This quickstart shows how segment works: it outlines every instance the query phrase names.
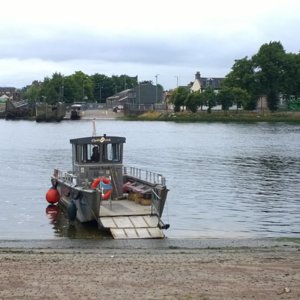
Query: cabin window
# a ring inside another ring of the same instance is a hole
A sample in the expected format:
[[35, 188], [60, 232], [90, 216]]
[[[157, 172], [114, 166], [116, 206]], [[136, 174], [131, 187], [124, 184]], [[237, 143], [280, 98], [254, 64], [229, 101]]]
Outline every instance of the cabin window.
[[86, 145], [82, 145], [82, 162], [89, 162], [87, 163], [99, 162], [100, 158], [100, 150], [98, 145], [90, 144], [84, 144]]
[[76, 145], [75, 150], [75, 158], [76, 162], [80, 162], [81, 160], [81, 155], [80, 157], [81, 151], [80, 152], [81, 145]]
[[99, 162], [100, 158], [100, 151], [99, 146], [95, 145], [88, 145], [89, 147], [88, 152], [89, 154], [88, 161], [95, 162]]
[[111, 144], [104, 144], [103, 147], [102, 160], [104, 161], [108, 161], [119, 162], [120, 160], [120, 144], [113, 143]]
[[100, 162], [100, 157], [102, 162], [120, 162], [121, 160], [121, 144], [113, 143], [104, 143], [100, 145], [94, 144], [79, 144], [75, 146], [75, 161], [78, 163], [96, 163]]
[[86, 144], [82, 145], [76, 145], [75, 150], [75, 158], [76, 162], [80, 163], [93, 162], [99, 162], [100, 158], [100, 150], [98, 145], [89, 144]]

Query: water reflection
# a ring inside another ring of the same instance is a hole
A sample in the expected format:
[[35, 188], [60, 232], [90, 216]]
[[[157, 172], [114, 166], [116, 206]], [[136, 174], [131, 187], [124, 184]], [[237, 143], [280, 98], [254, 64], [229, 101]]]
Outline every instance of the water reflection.
[[70, 221], [67, 217], [64, 211], [57, 205], [48, 205], [46, 209], [46, 214], [51, 223], [54, 226], [52, 227], [56, 237], [67, 237], [73, 239], [96, 239], [111, 238], [111, 235], [107, 232], [99, 231], [98, 229], [97, 222], [90, 222], [82, 224], [77, 221]]
[[46, 210], [46, 214], [48, 218], [50, 221], [50, 223], [54, 225], [55, 224], [59, 213], [60, 213], [60, 209], [58, 205], [55, 205], [51, 204], [47, 206]]

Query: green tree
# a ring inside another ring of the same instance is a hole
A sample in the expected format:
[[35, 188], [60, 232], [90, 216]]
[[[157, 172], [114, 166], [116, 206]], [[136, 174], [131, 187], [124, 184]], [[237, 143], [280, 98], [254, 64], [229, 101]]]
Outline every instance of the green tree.
[[217, 102], [217, 98], [215, 93], [213, 89], [211, 88], [207, 88], [203, 93], [202, 91], [203, 96], [202, 96], [204, 100], [206, 105], [208, 106], [207, 112], [210, 113], [211, 113], [212, 107], [216, 106]]
[[251, 99], [249, 93], [245, 90], [239, 87], [235, 87], [233, 88], [232, 89], [233, 101], [237, 106], [237, 111], [238, 109], [239, 108], [244, 107], [248, 104]]
[[91, 78], [93, 83], [93, 87], [94, 99], [96, 99], [98, 103], [103, 102], [105, 102], [105, 99], [110, 96], [112, 95], [112, 91], [109, 92], [108, 88], [110, 80], [110, 78], [105, 75], [96, 73], [97, 74], [92, 75]]
[[252, 57], [253, 63], [255, 67], [257, 80], [261, 95], [267, 95], [268, 105], [270, 110], [273, 111], [277, 110], [278, 106], [279, 93], [284, 89], [285, 72], [286, 56], [285, 50], [280, 42], [270, 42], [269, 44], [265, 44], [261, 46], [257, 54]]
[[219, 102], [222, 106], [222, 110], [226, 111], [227, 110], [234, 104], [236, 104], [237, 108], [237, 109], [245, 106], [249, 102], [250, 96], [247, 91], [238, 87], [222, 87], [217, 96], [218, 104]]
[[188, 95], [184, 102], [185, 106], [191, 111], [194, 113], [197, 111], [199, 106], [200, 106], [201, 102], [201, 94], [198, 90], [197, 92], [193, 92], [189, 94]]
[[257, 100], [260, 93], [260, 89], [258, 85], [258, 79], [256, 78], [255, 67], [252, 59], [244, 58], [239, 60], [235, 60], [235, 62], [230, 73], [226, 75], [226, 76], [222, 84], [222, 88], [240, 88], [248, 93], [249, 96], [247, 100], [244, 104], [244, 108], [249, 110], [255, 109]]
[[295, 98], [300, 97], [300, 53], [297, 54], [289, 53], [285, 55], [285, 62], [283, 81], [283, 85], [282, 92], [288, 99], [291, 95], [295, 97]]
[[170, 98], [170, 102], [174, 104], [174, 110], [175, 112], [179, 112], [184, 105], [189, 93], [188, 89], [187, 89], [183, 87], [177, 87], [173, 93]]
[[44, 99], [48, 104], [55, 104], [58, 102], [63, 100], [62, 97], [63, 97], [62, 93], [63, 75], [59, 73], [53, 73], [52, 78], [46, 77], [43, 82], [41, 87], [40, 94], [40, 98]]
[[41, 87], [42, 83], [37, 81], [33, 81], [32, 84], [24, 88], [24, 91], [23, 91], [25, 99], [27, 99], [31, 102], [35, 102], [39, 100], [40, 99], [40, 95]]
[[231, 105], [232, 107], [233, 101], [234, 96], [233, 98], [232, 88], [225, 87], [220, 90], [217, 96], [218, 104], [219, 102], [222, 106], [222, 110], [226, 111], [227, 110], [228, 110]]
[[64, 96], [66, 100], [66, 102], [70, 103], [77, 102], [93, 102], [94, 100], [93, 86], [93, 82], [91, 78], [86, 74], [81, 71], [76, 71], [75, 73], [65, 78]]
[[279, 42], [271, 42], [262, 45], [257, 54], [253, 55], [251, 59], [245, 58], [235, 61], [235, 62], [230, 73], [226, 75], [225, 79], [221, 87], [240, 88], [247, 92], [248, 94], [243, 105], [245, 109], [253, 109], [256, 107], [257, 99], [261, 96], [267, 95], [269, 110], [274, 111], [278, 108], [279, 98], [280, 94], [284, 95], [287, 100], [292, 96], [299, 97], [300, 93], [300, 54], [286, 53], [281, 43]]

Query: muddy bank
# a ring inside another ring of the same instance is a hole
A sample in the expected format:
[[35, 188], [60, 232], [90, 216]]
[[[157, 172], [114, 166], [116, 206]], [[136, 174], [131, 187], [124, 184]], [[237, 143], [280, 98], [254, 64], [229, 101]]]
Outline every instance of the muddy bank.
[[231, 238], [209, 238], [195, 239], [183, 238], [179, 239], [173, 238], [157, 239], [147, 240], [149, 239], [123, 240], [115, 240], [110, 237], [104, 237], [101, 239], [78, 239], [62, 238], [34, 240], [0, 240], [0, 249], [75, 249], [83, 250], [86, 249], [145, 249], [149, 250], [180, 249], [203, 249], [208, 248], [212, 249], [237, 248], [258, 248], [293, 247], [300, 247], [300, 240], [294, 238], [290, 239], [264, 238], [249, 238], [245, 239]]
[[220, 241], [205, 242], [199, 247], [200, 242], [184, 241], [171, 242], [157, 241], [138, 242], [134, 243], [117, 241], [54, 241], [1, 241], [0, 246], [0, 299], [266, 299], [300, 299], [300, 257], [299, 244], [287, 242], [271, 241], [255, 243], [250, 240], [247, 247], [245, 242], [238, 242], [234, 245], [230, 241], [222, 246]]

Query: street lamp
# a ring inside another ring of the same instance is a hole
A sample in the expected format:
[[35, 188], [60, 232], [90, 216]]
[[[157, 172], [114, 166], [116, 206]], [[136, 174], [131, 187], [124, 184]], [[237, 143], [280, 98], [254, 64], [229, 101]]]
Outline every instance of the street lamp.
[[64, 99], [64, 77], [62, 77], [61, 93], [61, 100], [63, 103]]
[[84, 101], [84, 79], [82, 79], [82, 101]]
[[102, 89], [101, 82], [98, 84], [99, 88], [99, 102], [101, 103], [102, 98], [102, 94], [100, 93], [102, 93]]
[[[140, 110], [141, 98], [141, 84], [139, 81], [138, 86], [138, 105], [140, 106], [138, 106]], [[143, 103], [145, 103], [144, 101]]]
[[156, 104], [158, 101], [158, 78], [159, 74], [157, 74], [155, 75], [156, 81]]
[[179, 76], [177, 75], [175, 76], [176, 80], [176, 86], [178, 89], [178, 86]]

